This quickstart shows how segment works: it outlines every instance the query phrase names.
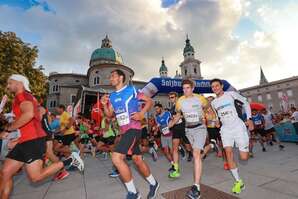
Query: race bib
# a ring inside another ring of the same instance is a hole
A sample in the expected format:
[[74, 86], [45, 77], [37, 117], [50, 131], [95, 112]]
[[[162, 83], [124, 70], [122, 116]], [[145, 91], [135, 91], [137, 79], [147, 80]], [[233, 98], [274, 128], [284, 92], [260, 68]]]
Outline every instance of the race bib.
[[261, 125], [262, 123], [262, 121], [260, 120], [258, 120], [254, 122], [256, 126], [257, 125]]
[[161, 130], [163, 135], [166, 135], [170, 133], [169, 127], [167, 125], [165, 128], [164, 126]]
[[207, 122], [208, 126], [215, 127], [216, 125], [216, 120], [208, 120]]
[[125, 113], [117, 114], [116, 116], [119, 126], [121, 126], [128, 125], [130, 122], [130, 120], [128, 112], [123, 112]]
[[222, 119], [229, 120], [234, 118], [233, 113], [232, 111], [224, 111], [220, 113], [220, 116]]
[[184, 115], [186, 122], [191, 123], [197, 123], [201, 122], [201, 118], [199, 113], [197, 112], [193, 112], [189, 113], [185, 113]]

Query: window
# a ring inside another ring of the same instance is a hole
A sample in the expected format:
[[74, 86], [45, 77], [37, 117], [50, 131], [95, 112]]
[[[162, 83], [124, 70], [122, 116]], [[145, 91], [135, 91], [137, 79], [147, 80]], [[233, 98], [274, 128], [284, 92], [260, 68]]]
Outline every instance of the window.
[[50, 108], [53, 108], [57, 106], [55, 105], [57, 105], [55, 100], [51, 100], [50, 103]]
[[268, 93], [267, 93], [266, 97], [267, 95], [267, 100], [271, 100], [272, 98], [271, 99], [271, 95], [272, 94]]
[[70, 101], [72, 105], [73, 104], [74, 104], [76, 99], [76, 95], [71, 95]]
[[198, 69], [194, 68], [194, 73], [197, 74], [197, 70]]
[[185, 75], [187, 75], [187, 69], [185, 69]]
[[278, 93], [278, 97], [281, 98], [282, 98], [283, 94], [282, 91], [279, 91]]
[[80, 80], [76, 80], [77, 83], [81, 81]]
[[288, 91], [287, 89], [287, 94], [290, 98], [291, 97], [293, 96], [293, 91], [290, 89]]
[[261, 103], [262, 99], [262, 95], [258, 95], [258, 101], [260, 101]]
[[99, 85], [100, 78], [98, 76], [94, 78], [94, 85]]
[[53, 85], [52, 89], [53, 93], [55, 93], [59, 91], [59, 86], [57, 85]]

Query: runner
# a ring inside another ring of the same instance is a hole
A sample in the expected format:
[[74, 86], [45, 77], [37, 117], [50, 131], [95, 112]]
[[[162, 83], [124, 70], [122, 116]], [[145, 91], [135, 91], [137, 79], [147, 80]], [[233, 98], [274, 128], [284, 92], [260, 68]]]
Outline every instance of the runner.
[[177, 114], [175, 115], [173, 120], [170, 125], [171, 127], [182, 119], [182, 113], [186, 121], [185, 128], [186, 135], [191, 144], [193, 149], [194, 167], [194, 185], [190, 188], [192, 189], [187, 192], [186, 196], [192, 199], [196, 199], [200, 198], [200, 182], [202, 171], [201, 149], [203, 150], [207, 134], [207, 130], [205, 124], [204, 113], [204, 109], [207, 107], [208, 103], [207, 99], [201, 95], [195, 94], [193, 92], [195, 86], [193, 81], [187, 79], [182, 81], [182, 84], [184, 95], [179, 98], [176, 104], [176, 110]]
[[[185, 134], [185, 123], [184, 118], [181, 118], [175, 125], [170, 128], [173, 134], [172, 138], [173, 152], [173, 167], [170, 172], [169, 177], [174, 178], [180, 177], [179, 162], [179, 145], [183, 143], [185, 144], [185, 147], [188, 153], [188, 161], [190, 162], [192, 159], [192, 151], [191, 146], [188, 139]], [[178, 99], [178, 94], [175, 92], [171, 92], [168, 94], [169, 98], [169, 99], [172, 104], [170, 111], [173, 117], [176, 115], [176, 103]], [[185, 157], [184, 149], [181, 148], [182, 152], [182, 156], [183, 154]]]
[[7, 90], [15, 95], [12, 107], [12, 110], [15, 116], [15, 121], [5, 128], [6, 134], [12, 131], [19, 129], [20, 131], [20, 137], [10, 142], [10, 146], [11, 150], [4, 161], [1, 171], [0, 193], [1, 199], [8, 199], [13, 187], [13, 177], [24, 165], [28, 176], [31, 181], [34, 182], [40, 181], [56, 173], [65, 167], [71, 165], [76, 166], [81, 172], [84, 168], [84, 165], [78, 154], [74, 153], [66, 160], [54, 163], [43, 169], [43, 156], [46, 151], [46, 147], [45, 138], [46, 134], [42, 128], [40, 116], [38, 112], [38, 105], [37, 101], [30, 92], [28, 79], [24, 76], [15, 74], [10, 76], [7, 83]]
[[267, 139], [270, 140], [269, 143], [271, 145], [273, 145], [272, 141], [274, 140], [276, 141], [278, 145], [280, 150], [283, 150], [284, 148], [284, 147], [281, 143], [277, 135], [276, 134], [274, 127], [273, 121], [274, 117], [273, 117], [272, 113], [268, 112], [265, 108], [263, 111], [262, 109], [262, 113], [265, 123], [265, 125], [264, 130], [266, 131]]
[[[262, 147], [262, 151], [265, 152], [266, 152], [266, 147], [265, 149], [264, 143], [265, 143], [267, 139], [266, 136], [266, 131], [264, 129], [264, 125], [265, 123], [264, 118], [261, 114], [256, 111], [258, 110], [252, 110], [252, 120], [254, 125], [254, 129], [252, 133], [253, 133], [254, 136], [258, 136], [259, 138], [259, 143], [260, 143]], [[250, 149], [251, 151], [249, 152], [253, 153], [252, 148]]]
[[232, 190], [233, 193], [238, 194], [245, 188], [244, 184], [239, 175], [238, 169], [233, 156], [233, 147], [235, 143], [238, 147], [240, 152], [240, 158], [243, 160], [247, 160], [249, 157], [249, 139], [245, 123], [241, 119], [242, 115], [239, 115], [235, 106], [235, 99], [242, 103], [246, 113], [248, 119], [247, 122], [250, 131], [253, 129], [253, 124], [251, 120], [251, 110], [249, 104], [246, 99], [236, 92], [232, 91], [228, 92], [223, 92], [223, 82], [219, 79], [214, 79], [210, 82], [212, 90], [216, 95], [216, 97], [211, 103], [212, 107], [217, 113], [221, 123], [221, 128], [220, 132], [222, 140], [230, 170], [235, 180]]
[[[115, 112], [122, 136], [113, 153], [112, 154], [112, 161], [118, 170], [123, 181], [128, 191], [126, 199], [138, 199], [142, 197], [137, 190], [134, 184], [131, 171], [124, 159], [125, 159], [126, 155], [132, 155], [132, 159], [140, 172], [150, 184], [150, 189], [147, 197], [148, 199], [155, 198], [159, 185], [159, 184], [152, 175], [148, 166], [143, 160], [139, 146], [139, 141], [141, 137], [141, 125], [140, 121], [144, 118], [144, 114], [149, 110], [152, 105], [152, 100], [148, 97], [141, 93], [137, 93], [136, 89], [132, 86], [124, 84], [126, 78], [124, 72], [118, 69], [111, 72], [110, 80], [112, 85], [117, 90], [111, 94], [110, 97], [111, 106], [106, 98], [102, 98], [102, 102], [105, 114], [110, 117], [112, 117], [114, 111]], [[139, 100], [144, 100], [145, 105], [140, 112], [139, 109]]]
[[159, 104], [155, 104], [154, 106], [156, 113], [156, 123], [157, 123], [159, 128], [162, 133], [161, 138], [161, 145], [164, 153], [166, 157], [171, 164], [171, 168], [173, 164], [172, 157], [172, 133], [169, 128], [169, 122], [171, 119], [171, 113], [168, 111], [166, 111], [164, 110], [162, 105], [158, 103]]

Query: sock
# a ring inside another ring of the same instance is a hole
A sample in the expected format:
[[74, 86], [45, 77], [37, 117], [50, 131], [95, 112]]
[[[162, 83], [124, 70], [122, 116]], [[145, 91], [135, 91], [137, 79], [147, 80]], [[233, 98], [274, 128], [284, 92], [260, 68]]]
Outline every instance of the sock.
[[156, 181], [154, 177], [153, 177], [151, 173], [147, 178], [146, 176], [146, 179], [149, 183], [150, 184], [154, 186], [155, 184], [156, 186]]
[[174, 165], [174, 162], [173, 161], [169, 162], [172, 164], [170, 165]]
[[178, 163], [174, 163], [173, 166], [174, 164], [174, 168], [177, 172], [179, 170], [179, 166]]
[[200, 184], [194, 184], [194, 187], [195, 185], [200, 192]]
[[69, 158], [68, 158], [62, 161], [64, 165], [64, 167], [70, 166], [72, 162], [73, 161], [71, 157]]
[[236, 169], [230, 169], [231, 172], [233, 176], [236, 181], [239, 181], [240, 179], [238, 171], [238, 168], [234, 168]]
[[133, 180], [130, 181], [126, 183], [124, 183], [128, 191], [128, 192], [137, 193], [136, 188], [133, 182]]

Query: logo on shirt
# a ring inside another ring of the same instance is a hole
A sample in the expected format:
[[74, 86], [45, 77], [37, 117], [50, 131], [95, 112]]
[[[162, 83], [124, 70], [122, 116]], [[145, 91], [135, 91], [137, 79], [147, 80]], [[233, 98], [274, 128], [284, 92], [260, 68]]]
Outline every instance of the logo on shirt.
[[123, 100], [121, 98], [117, 98], [116, 97], [115, 102], [119, 102]]
[[231, 103], [226, 103], [228, 104], [225, 104], [221, 106], [218, 107], [217, 110], [218, 111], [226, 107], [231, 106]]

